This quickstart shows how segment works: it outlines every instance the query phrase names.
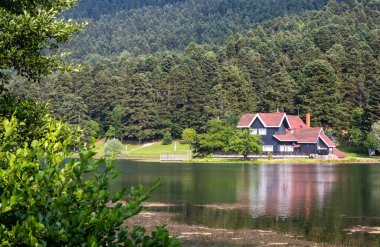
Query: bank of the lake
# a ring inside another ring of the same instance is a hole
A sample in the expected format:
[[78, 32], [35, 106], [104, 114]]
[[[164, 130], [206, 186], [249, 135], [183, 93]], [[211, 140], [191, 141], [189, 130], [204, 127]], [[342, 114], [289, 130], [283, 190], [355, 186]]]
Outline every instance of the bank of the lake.
[[[156, 226], [166, 225], [171, 234], [176, 236], [180, 239], [184, 246], [297, 246], [302, 247], [307, 246], [311, 246], [315, 247], [320, 246], [337, 246], [332, 244], [314, 242], [305, 240], [300, 236], [278, 232], [272, 230], [250, 229], [234, 229], [214, 228], [201, 225], [189, 225], [174, 220], [179, 217], [179, 213], [173, 213], [162, 211], [157, 211], [149, 210], [149, 208], [156, 205], [158, 203], [144, 203], [145, 210], [136, 216], [129, 219], [125, 222], [127, 226], [139, 225], [145, 227], [150, 232], [154, 231]], [[158, 204], [159, 206], [165, 208], [173, 205]]]
[[[366, 156], [365, 148], [361, 147], [343, 147], [342, 151], [346, 154], [347, 158], [341, 159], [328, 159], [330, 160], [321, 159], [305, 158], [273, 159], [263, 158], [246, 160], [236, 159], [214, 158], [209, 157], [203, 158], [194, 158], [190, 160], [178, 161], [172, 161], [177, 163], [179, 162], [184, 164], [191, 163], [202, 163], [225, 164], [318, 164], [322, 163], [345, 164], [355, 164], [359, 163], [372, 164], [380, 164], [380, 157], [370, 157]], [[163, 145], [160, 141], [142, 144], [126, 144], [126, 153], [122, 156], [117, 156], [116, 159], [125, 160], [134, 160], [142, 162], [160, 162], [160, 154], [188, 154], [190, 151], [190, 146], [187, 144], [183, 144], [178, 140], [169, 145]], [[95, 144], [95, 152], [97, 152], [96, 158], [104, 157], [104, 148], [105, 140], [98, 140]]]

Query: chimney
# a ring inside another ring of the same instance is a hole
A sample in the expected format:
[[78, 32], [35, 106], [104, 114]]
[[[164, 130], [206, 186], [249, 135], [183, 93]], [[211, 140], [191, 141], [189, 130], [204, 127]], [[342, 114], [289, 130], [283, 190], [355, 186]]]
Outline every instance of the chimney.
[[312, 113], [308, 112], [306, 114], [306, 128], [310, 128], [311, 126], [311, 114]]

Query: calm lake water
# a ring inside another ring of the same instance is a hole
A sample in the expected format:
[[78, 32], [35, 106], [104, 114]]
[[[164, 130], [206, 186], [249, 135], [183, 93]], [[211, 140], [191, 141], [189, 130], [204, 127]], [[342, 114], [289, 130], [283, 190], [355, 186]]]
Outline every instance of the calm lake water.
[[177, 206], [155, 209], [178, 212], [179, 216], [175, 219], [183, 223], [203, 225], [211, 227], [236, 229], [241, 228], [271, 229], [302, 237], [307, 240], [363, 246], [380, 246], [380, 235], [360, 234], [348, 234], [343, 230], [357, 225], [368, 226], [380, 226], [380, 165], [366, 164], [338, 165], [317, 164], [299, 165], [282, 165], [198, 164], [148, 163], [125, 160], [116, 162], [116, 167], [124, 172], [111, 183], [113, 190], [140, 184], [147, 186], [152, 185], [157, 177], [162, 178], [162, 186], [153, 193], [149, 201], [174, 204]]

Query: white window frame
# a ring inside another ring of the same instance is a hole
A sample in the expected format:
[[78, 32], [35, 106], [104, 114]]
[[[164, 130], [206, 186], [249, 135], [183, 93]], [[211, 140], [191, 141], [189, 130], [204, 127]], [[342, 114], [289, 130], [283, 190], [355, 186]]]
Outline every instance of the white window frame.
[[262, 148], [263, 148], [263, 152], [273, 152], [274, 148], [273, 145], [263, 145]]
[[251, 129], [251, 134], [253, 135], [257, 135], [258, 134], [258, 130], [256, 129]]
[[283, 152], [292, 152], [294, 151], [294, 147], [291, 145], [280, 145], [280, 151]]
[[258, 131], [259, 135], [267, 135], [267, 129], [265, 128], [259, 128]]

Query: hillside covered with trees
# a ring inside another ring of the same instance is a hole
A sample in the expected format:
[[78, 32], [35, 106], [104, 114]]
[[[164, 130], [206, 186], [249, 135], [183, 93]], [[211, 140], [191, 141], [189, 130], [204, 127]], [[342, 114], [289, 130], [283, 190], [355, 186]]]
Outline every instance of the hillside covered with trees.
[[312, 111], [312, 125], [322, 125], [330, 136], [355, 144], [362, 144], [372, 123], [380, 119], [380, 68], [379, 64], [380, 46], [380, 3], [373, 0], [366, 0], [359, 3], [331, 2], [322, 10], [303, 13], [299, 15], [274, 19], [261, 24], [243, 34], [239, 33], [229, 36], [222, 46], [191, 43], [182, 52], [168, 51], [136, 56], [124, 52], [117, 56], [108, 58], [97, 54], [88, 55], [80, 73], [56, 74], [42, 84], [13, 83], [11, 88], [19, 93], [51, 101], [51, 108], [55, 114], [74, 124], [81, 124], [91, 129], [99, 129], [99, 133], [106, 133], [112, 126], [117, 132], [119, 137], [131, 140], [149, 140], [161, 138], [168, 129], [174, 137], [179, 137], [184, 128], [194, 128], [201, 134], [204, 130], [205, 123], [211, 118], [225, 118], [233, 123], [245, 112], [271, 112], [278, 110], [303, 116], [306, 111]]
[[104, 56], [117, 55], [122, 52], [127, 51], [134, 55], [154, 53], [159, 51], [174, 50], [182, 51], [190, 42], [221, 45], [229, 35], [248, 30], [260, 22], [280, 16], [290, 15], [302, 12], [306, 10], [314, 10], [322, 8], [326, 4], [327, 0], [245, 0], [215, 0], [211, 1], [193, 0], [174, 0], [148, 1], [137, 0], [131, 1], [111, 0], [106, 1], [82, 0], [71, 15], [75, 17], [90, 19], [89, 25], [84, 32], [76, 37], [67, 49], [73, 53], [73, 58], [81, 58], [94, 53]]

